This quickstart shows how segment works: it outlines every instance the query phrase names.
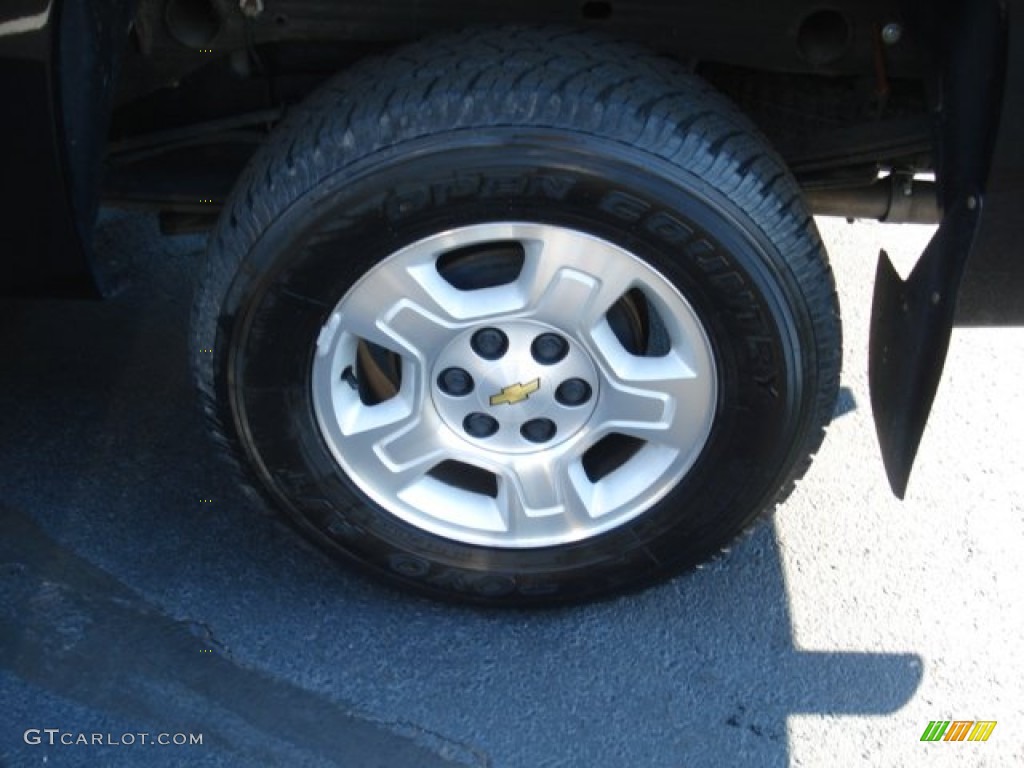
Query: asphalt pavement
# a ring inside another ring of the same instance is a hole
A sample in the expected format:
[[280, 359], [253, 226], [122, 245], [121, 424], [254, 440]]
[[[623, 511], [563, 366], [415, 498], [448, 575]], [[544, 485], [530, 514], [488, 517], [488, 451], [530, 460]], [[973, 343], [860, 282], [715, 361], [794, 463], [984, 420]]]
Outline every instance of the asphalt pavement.
[[[889, 494], [874, 438], [866, 380], [867, 325], [875, 260], [883, 242], [906, 270], [931, 230], [819, 220], [840, 283], [847, 355], [837, 416], [815, 464], [788, 503], [713, 564], [640, 594], [553, 612], [491, 612], [458, 608], [396, 593], [329, 561], [259, 511], [225, 474], [198, 416], [187, 368], [189, 301], [203, 246], [201, 237], [161, 238], [147, 215], [110, 212], [102, 218], [97, 252], [135, 278], [122, 294], [108, 302], [0, 301], [0, 766], [492, 766], [496, 768], [745, 766], [1007, 766], [1024, 764], [1024, 459], [1022, 455], [1024, 330], [976, 328], [955, 331], [943, 381], [905, 502]], [[932, 720], [995, 720], [987, 742], [921, 742], [921, 734]]]

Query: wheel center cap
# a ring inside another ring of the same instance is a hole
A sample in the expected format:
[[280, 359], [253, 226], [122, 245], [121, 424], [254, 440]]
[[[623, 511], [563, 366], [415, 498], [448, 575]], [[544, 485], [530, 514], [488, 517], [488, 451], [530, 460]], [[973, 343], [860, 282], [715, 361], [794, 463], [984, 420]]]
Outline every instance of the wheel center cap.
[[586, 351], [567, 334], [544, 324], [528, 321], [496, 322], [463, 331], [456, 336], [439, 355], [433, 368], [431, 385], [434, 405], [445, 423], [462, 438], [486, 450], [504, 453], [527, 453], [550, 449], [577, 434], [593, 413], [599, 392], [597, 370]]

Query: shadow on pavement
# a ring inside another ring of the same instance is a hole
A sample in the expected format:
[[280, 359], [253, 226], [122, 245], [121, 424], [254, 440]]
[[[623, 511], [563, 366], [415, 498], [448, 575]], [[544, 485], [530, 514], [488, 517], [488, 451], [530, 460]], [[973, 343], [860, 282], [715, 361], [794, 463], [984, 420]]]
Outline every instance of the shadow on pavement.
[[853, 392], [849, 387], [841, 386], [839, 391], [834, 412], [833, 413], [833, 419], [837, 419], [855, 411], [858, 406]]
[[[8, 714], [0, 731], [0, 764], [34, 764], [57, 752], [65, 765], [138, 765], [142, 748], [148, 765], [208, 765], [569, 766], [788, 765], [787, 718], [794, 714], [868, 715], [892, 712], [907, 703], [921, 679], [921, 663], [916, 655], [816, 652], [795, 648], [779, 551], [771, 526], [762, 526], [711, 566], [641, 594], [562, 611], [484, 613], [397, 595], [329, 562], [261, 515], [222, 472], [197, 415], [186, 365], [189, 284], [203, 244], [198, 238], [160, 240], [149, 217], [108, 213], [98, 243], [106, 255], [137, 262], [140, 280], [123, 295], [106, 303], [0, 302], [0, 627], [0, 695]], [[74, 732], [203, 732], [202, 747], [25, 745], [24, 729], [48, 727]]]

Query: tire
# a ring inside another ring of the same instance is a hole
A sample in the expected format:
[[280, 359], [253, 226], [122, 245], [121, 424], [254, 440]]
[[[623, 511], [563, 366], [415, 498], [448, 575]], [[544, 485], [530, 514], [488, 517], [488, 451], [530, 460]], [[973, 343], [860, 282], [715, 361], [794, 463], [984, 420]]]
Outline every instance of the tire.
[[574, 30], [503, 28], [467, 31], [417, 43], [384, 59], [366, 60], [323, 86], [282, 125], [240, 178], [210, 243], [208, 266], [196, 300], [194, 345], [196, 374], [206, 413], [243, 478], [314, 542], [392, 583], [437, 597], [497, 605], [544, 605], [597, 597], [651, 583], [710, 558], [789, 492], [819, 446], [837, 394], [841, 344], [837, 299], [826, 255], [794, 182], [775, 153], [736, 109], [701, 81], [643, 50]]

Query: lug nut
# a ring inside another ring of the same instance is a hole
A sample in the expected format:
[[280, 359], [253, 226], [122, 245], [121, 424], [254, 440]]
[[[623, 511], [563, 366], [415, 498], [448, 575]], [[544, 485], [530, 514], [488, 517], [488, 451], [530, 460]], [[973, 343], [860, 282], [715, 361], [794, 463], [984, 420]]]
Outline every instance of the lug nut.
[[474, 388], [474, 382], [472, 376], [466, 371], [460, 368], [447, 368], [441, 372], [438, 378], [438, 386], [445, 393], [454, 397], [461, 397], [469, 394]]
[[472, 437], [480, 439], [489, 437], [496, 433], [499, 427], [498, 422], [492, 417], [486, 414], [478, 412], [473, 412], [466, 416], [463, 422], [463, 426], [466, 432]]
[[555, 436], [557, 429], [555, 423], [549, 419], [543, 418], [533, 419], [523, 424], [520, 430], [521, 434], [525, 439], [535, 443], [540, 443], [547, 442]]
[[481, 357], [488, 360], [497, 360], [505, 354], [508, 348], [508, 338], [500, 329], [488, 327], [480, 330], [473, 334], [471, 341], [471, 345], [474, 351]]
[[560, 403], [567, 406], [577, 406], [585, 403], [592, 397], [592, 388], [585, 380], [578, 378], [570, 378], [561, 383], [557, 388], [555, 394], [556, 400]]
[[559, 362], [568, 354], [569, 346], [565, 339], [555, 333], [545, 333], [536, 337], [531, 345], [531, 352], [536, 362], [546, 365], [550, 365]]

